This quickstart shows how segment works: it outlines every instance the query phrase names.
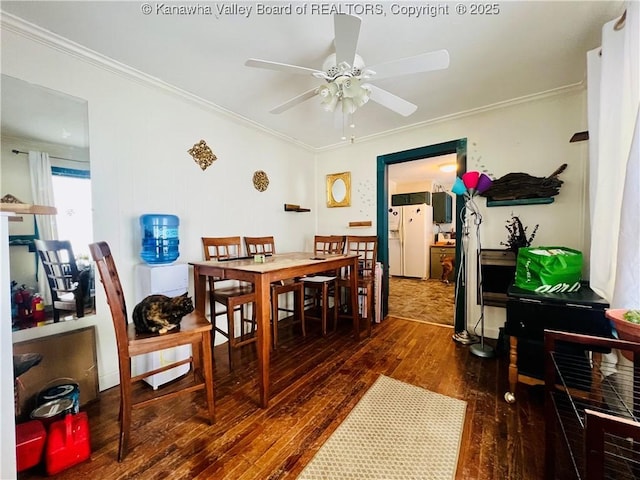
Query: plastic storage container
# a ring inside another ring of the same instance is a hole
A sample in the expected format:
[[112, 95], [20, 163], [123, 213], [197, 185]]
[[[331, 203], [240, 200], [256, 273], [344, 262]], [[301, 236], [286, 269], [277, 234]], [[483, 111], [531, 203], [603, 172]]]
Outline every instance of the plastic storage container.
[[162, 214], [145, 214], [140, 217], [140, 224], [142, 232], [142, 247], [140, 255], [143, 261], [151, 265], [169, 264], [175, 261], [179, 256], [179, 219], [176, 215]]
[[46, 471], [49, 476], [54, 475], [72, 466], [89, 459], [91, 454], [90, 435], [88, 417], [86, 412], [81, 412], [76, 415], [67, 415], [61, 420], [56, 421], [51, 425], [49, 430], [45, 448], [45, 461]]
[[16, 461], [17, 471], [20, 472], [35, 466], [40, 463], [44, 449], [46, 437], [46, 432], [42, 423], [38, 420], [30, 420], [30, 421], [16, 425]]

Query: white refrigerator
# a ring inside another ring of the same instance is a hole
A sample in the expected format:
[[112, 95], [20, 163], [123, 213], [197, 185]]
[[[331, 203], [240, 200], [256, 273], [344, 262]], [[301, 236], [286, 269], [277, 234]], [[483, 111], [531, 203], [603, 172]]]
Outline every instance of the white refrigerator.
[[433, 242], [433, 206], [422, 204], [405, 206], [393, 207], [389, 208], [389, 271], [390, 275], [425, 279], [429, 277], [430, 263], [429, 247]]
[[[147, 296], [154, 294], [160, 294], [172, 297], [183, 294], [188, 291], [189, 277], [188, 265], [181, 263], [153, 266], [145, 264], [137, 264], [135, 268], [136, 285], [135, 291], [137, 303]], [[191, 344], [177, 347], [148, 354], [139, 355], [133, 358], [132, 367], [136, 375], [153, 370], [177, 361], [186, 359], [191, 356]], [[145, 382], [152, 386], [154, 390], [166, 383], [189, 372], [190, 364], [184, 364], [169, 370], [145, 378]]]

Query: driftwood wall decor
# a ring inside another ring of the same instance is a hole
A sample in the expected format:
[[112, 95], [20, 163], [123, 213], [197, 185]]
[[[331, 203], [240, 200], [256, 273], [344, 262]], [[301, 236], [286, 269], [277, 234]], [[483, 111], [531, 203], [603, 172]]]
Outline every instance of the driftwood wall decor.
[[567, 168], [567, 164], [563, 164], [547, 177], [537, 177], [524, 173], [509, 173], [494, 181], [491, 187], [480, 195], [492, 200], [512, 200], [538, 198], [546, 198], [558, 195], [560, 188], [564, 182], [557, 177]]

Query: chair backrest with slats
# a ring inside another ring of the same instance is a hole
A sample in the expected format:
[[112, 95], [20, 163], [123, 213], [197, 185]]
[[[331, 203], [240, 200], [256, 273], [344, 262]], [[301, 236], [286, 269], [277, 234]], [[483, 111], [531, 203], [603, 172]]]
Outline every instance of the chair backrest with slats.
[[105, 290], [107, 301], [109, 305], [115, 330], [117, 343], [119, 352], [128, 356], [127, 312], [125, 298], [119, 277], [109, 245], [105, 242], [98, 242], [89, 245], [90, 252], [99, 272], [101, 280]]
[[[243, 256], [241, 241], [241, 236], [232, 236], [230, 237], [202, 237], [202, 241], [204, 252], [204, 256], [205, 260], [222, 260], [236, 258]], [[208, 276], [210, 294], [213, 293], [215, 285], [222, 286], [238, 283], [237, 282]]]
[[202, 241], [204, 250], [204, 254], [205, 260], [223, 260], [225, 259], [241, 257], [242, 255], [241, 241], [240, 236], [234, 236], [230, 237], [202, 237]]
[[248, 255], [265, 254], [270, 254], [272, 255], [276, 253], [275, 248], [275, 241], [273, 236], [265, 236], [261, 237], [244, 237], [245, 244], [246, 250]]
[[79, 279], [79, 273], [70, 241], [62, 240], [51, 240], [47, 241], [36, 239], [34, 243], [42, 263], [48, 282], [51, 292], [53, 301], [57, 301], [61, 295], [76, 290]]
[[344, 252], [345, 240], [345, 236], [335, 235], [328, 235], [324, 236], [320, 235], [316, 235], [314, 238], [314, 255], [333, 254], [340, 254]]
[[359, 264], [359, 274], [361, 278], [365, 279], [374, 277], [377, 259], [378, 237], [376, 236], [346, 236], [346, 254], [356, 254], [360, 257]]

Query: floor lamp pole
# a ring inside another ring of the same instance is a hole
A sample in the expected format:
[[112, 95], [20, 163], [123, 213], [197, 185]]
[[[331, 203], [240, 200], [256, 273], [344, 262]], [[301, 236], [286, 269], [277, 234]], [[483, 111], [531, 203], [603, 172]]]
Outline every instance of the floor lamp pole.
[[[456, 282], [456, 299], [455, 304], [457, 305], [460, 285], [465, 285], [465, 297], [468, 297], [468, 290], [469, 280], [468, 276], [469, 266], [468, 264], [469, 222], [468, 218], [469, 214], [467, 207], [468, 201], [471, 199], [465, 193], [465, 205], [462, 214], [462, 250], [461, 248], [462, 256]], [[467, 319], [469, 314], [469, 309], [467, 304], [467, 298], [465, 298], [465, 326], [464, 330], [457, 332], [452, 336], [453, 340], [464, 345], [471, 345], [479, 342], [478, 336], [469, 332]]]
[[476, 234], [476, 266], [478, 274], [477, 276], [478, 280], [477, 288], [481, 312], [479, 322], [480, 320], [481, 330], [480, 343], [474, 344], [470, 348], [471, 353], [479, 357], [486, 358], [491, 358], [495, 356], [495, 350], [490, 346], [485, 344], [485, 339], [484, 326], [485, 322], [484, 313], [484, 300], [483, 295], [482, 272], [480, 266], [481, 247], [480, 234], [480, 226], [482, 222], [482, 215], [481, 215], [472, 199], [467, 203], [472, 205], [472, 215], [475, 217], [474, 222]]

